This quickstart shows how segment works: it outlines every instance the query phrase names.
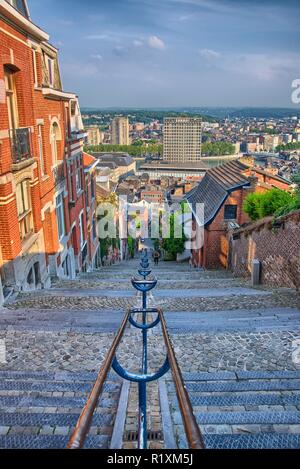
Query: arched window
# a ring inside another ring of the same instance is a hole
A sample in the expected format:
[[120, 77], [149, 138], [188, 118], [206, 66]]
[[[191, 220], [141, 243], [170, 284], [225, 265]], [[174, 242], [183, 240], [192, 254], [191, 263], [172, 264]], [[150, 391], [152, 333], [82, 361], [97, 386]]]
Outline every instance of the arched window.
[[51, 133], [50, 138], [51, 136], [51, 142], [52, 156], [53, 166], [57, 165], [57, 164], [59, 160], [58, 156], [59, 156], [58, 146], [58, 142], [61, 140], [60, 131], [58, 124], [55, 122], [54, 122], [51, 127]]

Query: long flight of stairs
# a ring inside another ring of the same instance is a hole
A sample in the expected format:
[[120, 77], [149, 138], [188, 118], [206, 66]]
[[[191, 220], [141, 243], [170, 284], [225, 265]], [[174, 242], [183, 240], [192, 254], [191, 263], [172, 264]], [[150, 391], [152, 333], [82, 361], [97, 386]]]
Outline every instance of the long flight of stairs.
[[[22, 449], [53, 448], [65, 448], [85, 402], [88, 394], [96, 378], [96, 374], [89, 372], [74, 373], [66, 372], [53, 373], [43, 372], [10, 372], [0, 371], [0, 448], [18, 448]], [[86, 441], [85, 448], [108, 448], [113, 428], [121, 387], [121, 381], [116, 375], [111, 374], [106, 383], [94, 417], [91, 431]]]
[[[277, 371], [271, 372], [255, 371], [251, 372], [239, 371], [241, 372], [193, 373], [183, 373], [186, 386], [190, 396], [196, 418], [204, 437], [206, 448], [223, 449], [245, 449], [300, 448], [300, 371]], [[181, 417], [172, 380], [167, 382], [170, 407], [175, 439], [179, 448], [187, 448]]]

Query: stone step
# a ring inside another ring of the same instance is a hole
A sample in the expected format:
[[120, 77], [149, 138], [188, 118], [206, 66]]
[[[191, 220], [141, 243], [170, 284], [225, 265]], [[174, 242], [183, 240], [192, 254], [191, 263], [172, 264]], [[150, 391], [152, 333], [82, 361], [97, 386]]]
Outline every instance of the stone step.
[[[85, 381], [89, 381], [93, 383], [97, 377], [97, 372], [69, 372], [65, 371], [57, 372], [29, 371], [31, 372], [15, 371], [0, 371], [0, 380], [4, 379], [27, 380], [39, 380], [37, 381], [45, 380], [49, 381], [55, 380], [71, 382]], [[108, 373], [107, 381], [120, 381], [120, 379], [114, 372], [109, 374]]]
[[[86, 402], [87, 396], [81, 397], [34, 397], [20, 396], [22, 397], [10, 396], [6, 397], [0, 396], [0, 408], [11, 407], [39, 407], [82, 408]], [[112, 407], [116, 404], [116, 400], [110, 395], [102, 395], [99, 400], [99, 407]], [[114, 394], [118, 395], [117, 393]]]
[[[197, 395], [191, 394], [190, 396], [191, 402], [194, 408], [202, 406], [223, 407], [253, 405], [263, 405], [272, 406], [276, 405], [285, 406], [291, 405], [298, 406], [300, 411], [300, 394], [274, 394], [268, 393], [264, 394], [252, 393], [230, 393], [219, 395]], [[176, 396], [174, 396], [172, 402], [176, 403]]]
[[[3, 426], [20, 426], [25, 427], [32, 426], [36, 427], [49, 426], [54, 427], [58, 426], [71, 427], [75, 426], [80, 413], [69, 413], [0, 413], [0, 427]], [[95, 413], [93, 419], [92, 426], [100, 427], [106, 425], [110, 425], [113, 423], [114, 417], [111, 413], [105, 412], [107, 413]]]
[[260, 433], [261, 434], [241, 435], [205, 435], [204, 438], [205, 444], [207, 449], [300, 449], [300, 435], [288, 434], [282, 434]]
[[189, 392], [197, 393], [200, 392], [236, 392], [259, 391], [267, 391], [300, 390], [300, 380], [296, 379], [291, 380], [283, 379], [284, 380], [278, 379], [280, 380], [275, 380], [265, 381], [261, 380], [245, 381], [221, 381], [215, 382], [211, 381], [207, 382], [187, 382], [186, 385]]
[[281, 371], [241, 371], [231, 372], [227, 371], [213, 372], [200, 372], [196, 373], [186, 372], [183, 373], [183, 377], [185, 381], [212, 381], [235, 380], [248, 380], [255, 379], [253, 380], [266, 379], [300, 379], [300, 370], [283, 370]]
[[[89, 392], [92, 387], [92, 383], [88, 382], [79, 382], [39, 381], [24, 381], [6, 380], [0, 380], [0, 390], [32, 391], [57, 392], [57, 391], [64, 392], [72, 391], [75, 392]], [[113, 392], [119, 389], [118, 383], [105, 383], [103, 390], [105, 392]]]
[[[0, 436], [0, 448], [3, 449], [62, 449], [66, 448], [68, 441], [69, 437], [53, 435], [54, 436], [43, 436], [21, 435], [11, 436]], [[108, 448], [109, 436], [103, 435], [98, 435], [94, 436], [88, 436], [85, 443], [84, 447], [88, 449], [95, 448], [104, 449]]]
[[[300, 424], [300, 411], [293, 412], [287, 411], [280, 412], [268, 411], [247, 411], [245, 412], [203, 412], [195, 414], [197, 421], [199, 425], [216, 424], [226, 424], [230, 425], [237, 424], [295, 424]], [[299, 434], [300, 432], [300, 425], [299, 427]], [[175, 417], [174, 420], [176, 424]]]

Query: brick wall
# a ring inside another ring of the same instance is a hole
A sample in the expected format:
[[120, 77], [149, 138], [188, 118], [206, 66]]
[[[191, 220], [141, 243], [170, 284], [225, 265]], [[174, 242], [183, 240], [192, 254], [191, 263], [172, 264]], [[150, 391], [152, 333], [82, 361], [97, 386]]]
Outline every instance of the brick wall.
[[248, 221], [247, 215], [243, 212], [242, 208], [245, 197], [249, 194], [249, 189], [239, 189], [230, 193], [211, 224], [205, 227], [204, 240], [204, 247], [201, 252], [193, 251], [192, 255], [194, 264], [198, 266], [202, 266], [206, 268], [214, 268], [227, 267], [228, 248], [227, 231], [227, 222], [224, 221], [224, 211], [226, 205], [237, 205], [237, 223], [241, 225]]
[[300, 290], [300, 210], [279, 218], [276, 222], [276, 227], [273, 227], [273, 218], [269, 217], [247, 226], [246, 228], [238, 230], [234, 233], [234, 238], [239, 237], [238, 239], [233, 239], [231, 232], [230, 237], [230, 242], [231, 246], [230, 250], [229, 261], [230, 266], [235, 275], [247, 277], [251, 276], [251, 268], [253, 259], [258, 259], [261, 263], [262, 268], [261, 273], [261, 283], [269, 286], [290, 287], [296, 287]]

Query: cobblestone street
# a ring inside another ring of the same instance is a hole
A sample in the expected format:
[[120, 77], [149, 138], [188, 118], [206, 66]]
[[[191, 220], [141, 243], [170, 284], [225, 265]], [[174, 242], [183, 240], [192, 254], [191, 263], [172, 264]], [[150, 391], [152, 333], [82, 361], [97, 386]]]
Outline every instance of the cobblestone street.
[[[141, 299], [131, 286], [130, 277], [136, 274], [138, 261], [129, 262], [104, 268], [96, 272], [84, 274], [78, 280], [56, 282], [51, 290], [17, 295], [0, 311], [0, 339], [4, 339], [6, 351], [6, 362], [0, 364], [0, 372], [5, 379], [0, 391], [0, 433], [8, 441], [20, 441], [8, 439], [20, 434], [37, 435], [69, 435], [72, 427], [53, 423], [48, 429], [38, 423], [30, 425], [18, 424], [18, 417], [10, 426], [7, 413], [19, 415], [30, 408], [35, 415], [39, 413], [60, 413], [67, 412], [66, 408], [78, 415], [87, 392], [100, 367], [127, 308], [141, 305]], [[153, 273], [158, 279], [158, 285], [150, 299], [150, 304], [161, 306], [165, 314], [169, 331], [180, 367], [187, 378], [194, 373], [210, 372], [212, 376], [215, 372], [261, 371], [298, 371], [293, 353], [300, 338], [300, 296], [293, 290], [252, 288], [247, 280], [234, 278], [222, 271], [204, 271], [190, 270], [187, 265], [161, 262], [158, 267], [153, 267]], [[129, 326], [117, 353], [120, 362], [132, 371], [139, 371], [141, 352], [141, 333]], [[48, 386], [30, 386], [30, 373], [67, 373], [66, 377], [79, 373], [81, 381], [83, 373], [89, 373], [89, 385], [74, 387], [60, 383], [55, 390]], [[149, 335], [149, 370], [159, 368], [166, 357], [160, 327]], [[104, 447], [110, 439], [113, 423], [112, 414], [116, 407], [120, 390], [119, 379], [108, 387], [104, 399], [110, 405], [104, 412], [107, 416]], [[152, 431], [162, 432], [157, 386], [153, 385], [151, 410], [149, 420]], [[129, 432], [137, 428], [137, 422], [134, 416], [137, 404], [135, 387], [131, 386], [128, 412], [125, 430]], [[8, 386], [11, 377], [10, 372], [25, 373], [18, 387]], [[52, 405], [55, 398], [71, 399], [67, 406]], [[103, 423], [95, 426], [92, 433], [96, 437], [103, 434]], [[177, 433], [181, 429], [175, 409], [175, 426]], [[292, 404], [295, 410], [300, 410], [300, 400]], [[155, 447], [163, 446], [162, 440], [150, 444]], [[209, 434], [213, 431], [206, 426], [202, 431]], [[296, 433], [297, 421], [290, 432]], [[125, 443], [123, 447], [131, 447], [132, 443]], [[299, 391], [294, 392], [298, 399]]]

